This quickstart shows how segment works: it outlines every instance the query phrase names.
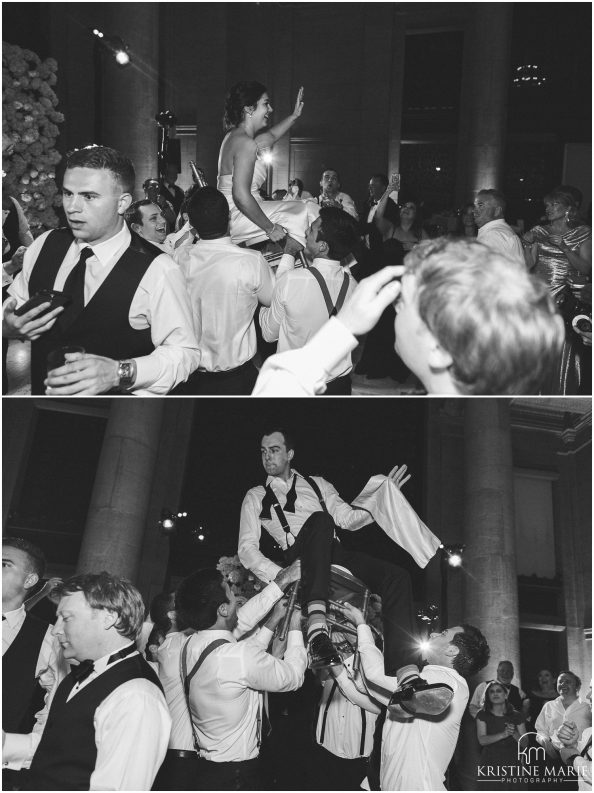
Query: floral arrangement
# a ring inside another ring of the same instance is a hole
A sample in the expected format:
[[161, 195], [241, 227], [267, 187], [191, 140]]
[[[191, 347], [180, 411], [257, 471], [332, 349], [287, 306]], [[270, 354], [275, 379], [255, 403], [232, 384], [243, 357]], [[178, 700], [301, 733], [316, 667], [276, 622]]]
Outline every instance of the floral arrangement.
[[65, 119], [55, 108], [59, 100], [51, 87], [56, 84], [57, 62], [52, 57], [43, 61], [32, 51], [3, 42], [2, 74], [3, 84], [3, 150], [10, 139], [12, 155], [5, 156], [3, 166], [5, 172], [4, 183], [5, 189], [21, 203], [34, 236], [49, 228], [56, 227], [59, 221], [53, 207], [61, 205], [55, 181], [55, 167], [62, 157], [54, 147], [59, 131], [57, 125]]
[[236, 555], [232, 557], [221, 557], [216, 567], [221, 573], [230, 586], [235, 595], [239, 595], [249, 599], [263, 589], [265, 584], [258, 579], [254, 574], [242, 566], [238, 556]]

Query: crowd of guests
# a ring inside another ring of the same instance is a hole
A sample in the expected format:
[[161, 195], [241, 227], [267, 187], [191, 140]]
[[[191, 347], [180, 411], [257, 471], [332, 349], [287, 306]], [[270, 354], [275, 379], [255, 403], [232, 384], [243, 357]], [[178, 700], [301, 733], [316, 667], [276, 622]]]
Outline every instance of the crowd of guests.
[[[175, 591], [156, 596], [147, 615], [140, 594], [130, 583], [108, 573], [79, 575], [44, 588], [51, 602], [30, 594], [39, 589], [46, 562], [39, 548], [20, 538], [3, 538], [3, 789], [186, 790], [274, 789], [371, 790], [444, 789], [444, 773], [452, 761], [465, 709], [475, 721], [480, 757], [476, 770], [481, 789], [522, 786], [520, 771], [485, 775], [484, 768], [538, 767], [537, 787], [561, 775], [565, 789], [591, 789], [591, 686], [584, 700], [579, 698], [581, 680], [570, 670], [555, 677], [545, 668], [538, 673], [538, 686], [526, 694], [513, 683], [514, 669], [509, 660], [499, 662], [496, 680], [479, 683], [469, 701], [467, 681], [488, 661], [488, 647], [480, 632], [465, 624], [430, 635], [422, 677], [435, 687], [446, 679], [454, 694], [442, 718], [401, 715], [390, 696], [397, 681], [385, 672], [380, 602], [376, 597], [367, 617], [348, 601], [339, 609], [346, 619], [344, 631], [333, 635], [341, 660], [333, 666], [309, 671], [299, 608], [288, 615], [286, 593], [302, 572], [298, 561], [282, 569], [269, 584], [251, 598], [240, 597], [218, 570], [199, 570], [181, 581]], [[310, 758], [305, 765], [295, 758], [296, 751]]]
[[[591, 336], [591, 229], [580, 221], [578, 191], [563, 185], [545, 196], [547, 222], [521, 235], [505, 221], [506, 201], [500, 191], [485, 186], [460, 216], [460, 228], [439, 239], [428, 239], [417, 201], [398, 191], [398, 181], [377, 173], [370, 177], [368, 202], [358, 209], [334, 168], [325, 168], [314, 196], [296, 178], [270, 202], [260, 194], [267, 175], [264, 155], [300, 118], [304, 103], [301, 88], [292, 114], [271, 127], [272, 106], [265, 85], [242, 81], [231, 88], [225, 102], [226, 135], [221, 146], [217, 187], [195, 186], [184, 194], [176, 184], [177, 167], [165, 162], [161, 177], [144, 182], [144, 198], [135, 201], [134, 167], [124, 154], [102, 146], [80, 149], [68, 155], [62, 189], [66, 229], [51, 230], [34, 241], [25, 237], [15, 201], [5, 198], [3, 254], [4, 278], [3, 338], [32, 341], [31, 378], [33, 392], [60, 395], [99, 393], [169, 394], [350, 394], [354, 348], [367, 336], [358, 372], [372, 378], [389, 375], [432, 393], [501, 394], [590, 394]], [[48, 352], [68, 348], [61, 366], [47, 366]], [[440, 304], [421, 296], [438, 293]], [[397, 317], [409, 311], [411, 323]]]

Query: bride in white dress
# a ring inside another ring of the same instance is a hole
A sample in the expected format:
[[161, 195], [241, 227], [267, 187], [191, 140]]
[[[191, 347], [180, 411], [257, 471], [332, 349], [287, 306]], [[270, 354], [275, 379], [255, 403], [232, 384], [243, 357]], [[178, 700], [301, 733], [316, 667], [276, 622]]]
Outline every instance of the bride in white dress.
[[227, 198], [230, 208], [230, 233], [234, 243], [251, 245], [268, 240], [282, 245], [288, 235], [303, 246], [307, 229], [319, 214], [319, 207], [316, 203], [300, 201], [263, 201], [258, 191], [266, 180], [266, 165], [262, 159], [264, 153], [289, 130], [302, 113], [303, 105], [303, 87], [299, 90], [293, 114], [271, 127], [266, 126], [273, 110], [266, 88], [260, 83], [252, 81], [238, 83], [230, 89], [225, 102], [225, 124], [228, 131], [222, 143], [219, 158], [217, 187]]

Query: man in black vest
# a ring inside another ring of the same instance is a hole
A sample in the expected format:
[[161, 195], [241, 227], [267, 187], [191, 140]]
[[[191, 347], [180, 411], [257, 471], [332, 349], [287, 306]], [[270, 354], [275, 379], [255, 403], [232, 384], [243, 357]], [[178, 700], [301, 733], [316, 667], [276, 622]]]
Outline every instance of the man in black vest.
[[[263, 528], [277, 544], [278, 552], [271, 550], [281, 562], [291, 563], [297, 558], [301, 558], [301, 602], [307, 617], [308, 650], [311, 669], [339, 666], [342, 662], [329, 637], [326, 619], [331, 563], [343, 566], [381, 597], [384, 632], [386, 674], [396, 674], [400, 688], [394, 695], [395, 707], [402, 699], [410, 711], [434, 715], [446, 709], [453, 695], [452, 688], [427, 684], [419, 675], [419, 646], [414, 614], [410, 576], [405, 570], [385, 561], [344, 548], [334, 533], [337, 527], [353, 531], [373, 522], [369, 511], [352, 507], [343, 501], [330, 483], [320, 477], [303, 476], [290, 467], [294, 452], [293, 442], [285, 430], [272, 428], [264, 434], [261, 443], [262, 462], [267, 475], [266, 485], [250, 489], [242, 503], [238, 551], [241, 563], [264, 581], [276, 576], [281, 566], [267, 558], [259, 548]], [[392, 470], [388, 478], [399, 489], [405, 481], [406, 466]], [[426, 559], [433, 555], [440, 540], [431, 535], [434, 544]], [[398, 522], [399, 515], [391, 515], [393, 521]]]
[[[52, 636], [52, 626], [27, 612], [24, 603], [39, 580], [44, 575], [45, 561], [43, 553], [38, 547], [22, 538], [3, 538], [2, 559], [3, 566], [2, 585], [3, 638], [2, 681], [2, 724], [5, 731], [28, 736], [31, 732], [39, 738], [48, 711], [44, 708], [44, 700], [55, 688], [68, 671], [58, 643]], [[20, 789], [23, 783], [23, 776], [19, 771], [21, 763], [11, 764], [9, 770], [3, 771], [3, 790]]]
[[[149, 790], [165, 755], [170, 732], [171, 720], [157, 676], [137, 650], [135, 642], [142, 627], [144, 605], [139, 592], [129, 583], [107, 573], [78, 575], [57, 586], [55, 591], [59, 599], [54, 634], [60, 642], [66, 659], [78, 662], [55, 692], [41, 739], [33, 750], [28, 786], [31, 790]], [[31, 744], [22, 740], [26, 737], [8, 733], [5, 737], [2, 761], [31, 760]]]
[[[193, 328], [189, 300], [182, 275], [173, 261], [153, 248], [149, 250], [138, 237], [132, 238], [123, 217], [131, 203], [135, 177], [132, 162], [122, 154], [108, 147], [96, 146], [76, 151], [69, 156], [63, 182], [63, 204], [69, 228], [51, 231], [39, 237], [26, 252], [22, 271], [9, 288], [11, 299], [4, 304], [3, 336], [32, 341], [31, 360], [32, 393], [57, 395], [96, 394], [119, 390], [127, 393], [163, 395], [187, 378], [200, 362]], [[58, 290], [70, 296], [70, 304], [45, 313], [50, 304], [46, 302], [18, 317], [14, 311], [41, 290]], [[82, 347], [86, 352], [68, 352], [67, 363], [52, 370], [46, 377], [47, 356], [51, 351], [68, 346]]]

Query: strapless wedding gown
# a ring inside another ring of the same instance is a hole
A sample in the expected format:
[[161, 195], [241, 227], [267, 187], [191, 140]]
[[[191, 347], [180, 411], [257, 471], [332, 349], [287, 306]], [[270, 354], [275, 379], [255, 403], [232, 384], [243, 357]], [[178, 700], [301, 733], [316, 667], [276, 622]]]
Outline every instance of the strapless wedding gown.
[[[303, 245], [305, 245], [305, 235], [308, 228], [319, 215], [319, 207], [315, 202], [299, 200], [295, 201], [264, 201], [258, 192], [266, 180], [266, 164], [260, 160], [256, 160], [251, 188], [252, 195], [270, 221], [287, 229], [289, 235]], [[249, 246], [269, 239], [264, 231], [247, 218], [234, 203], [232, 193], [232, 174], [218, 176], [217, 185], [218, 190], [226, 196], [230, 209], [230, 232], [232, 240], [235, 244], [245, 243]]]

